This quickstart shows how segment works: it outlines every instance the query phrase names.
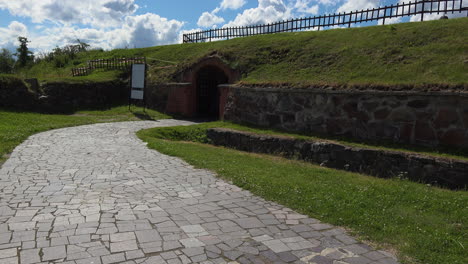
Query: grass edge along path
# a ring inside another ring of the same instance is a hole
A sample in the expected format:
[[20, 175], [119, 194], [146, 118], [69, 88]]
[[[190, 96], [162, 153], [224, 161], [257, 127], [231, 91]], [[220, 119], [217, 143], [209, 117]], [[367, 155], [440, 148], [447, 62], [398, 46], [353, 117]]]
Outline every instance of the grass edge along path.
[[128, 121], [135, 121], [149, 119], [164, 119], [170, 117], [147, 108], [145, 113], [141, 107], [133, 107], [130, 111], [127, 106], [119, 106], [103, 110], [98, 110], [78, 111], [71, 115], [59, 114], [44, 114], [32, 112], [24, 112], [12, 110], [0, 109], [0, 167], [6, 160], [15, 147], [20, 144], [30, 136], [37, 133], [53, 129], [97, 123]]
[[353, 147], [386, 151], [402, 152], [410, 154], [414, 154], [437, 158], [443, 158], [468, 161], [468, 153], [463, 153], [459, 150], [452, 149], [448, 150], [448, 149], [437, 150], [430, 148], [418, 146], [411, 146], [400, 144], [387, 142], [373, 143], [366, 143], [348, 138], [336, 137], [329, 137], [297, 134], [290, 132], [286, 132], [273, 129], [268, 129], [242, 125], [224, 121], [215, 121], [192, 126], [183, 127], [169, 127], [153, 131], [152, 136], [163, 139], [187, 141], [194, 141], [202, 143], [209, 143], [206, 134], [206, 130], [210, 128], [224, 128], [263, 135], [278, 136], [284, 136], [298, 139], [314, 141], [324, 141], [343, 145], [349, 147]]
[[[222, 177], [247, 190], [268, 200], [274, 201], [327, 223], [347, 228], [360, 239], [388, 248], [395, 249], [402, 263], [460, 264], [468, 263], [466, 248], [468, 244], [468, 232], [466, 226], [466, 215], [468, 215], [468, 191], [450, 191], [403, 180], [391, 179], [383, 179], [325, 168], [299, 161], [294, 161], [272, 156], [247, 153], [198, 143], [163, 140], [154, 136], [161, 128], [138, 131], [138, 136], [152, 148], [167, 155], [180, 157], [195, 167], [212, 170]], [[186, 131], [178, 131], [181, 138]]]

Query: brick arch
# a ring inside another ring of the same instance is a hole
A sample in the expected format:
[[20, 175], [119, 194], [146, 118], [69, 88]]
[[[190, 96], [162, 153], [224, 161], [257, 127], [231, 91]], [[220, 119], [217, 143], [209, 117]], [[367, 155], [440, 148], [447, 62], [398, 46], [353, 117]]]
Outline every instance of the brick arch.
[[192, 83], [196, 83], [197, 73], [204, 68], [209, 67], [214, 67], [224, 72], [224, 73], [228, 78], [228, 83], [234, 83], [239, 80], [240, 75], [237, 71], [233, 69], [223, 62], [221, 58], [217, 56], [211, 56], [202, 59], [183, 72], [181, 78], [181, 82]]
[[[180, 74], [178, 79], [181, 84], [180, 86], [173, 90], [169, 96], [166, 111], [170, 113], [177, 113], [191, 117], [197, 116], [199, 108], [198, 102], [197, 85], [199, 73], [207, 69], [216, 69], [224, 74], [227, 78], [227, 84], [231, 84], [236, 82], [239, 80], [240, 76], [239, 72], [229, 67], [219, 56], [211, 56], [202, 59], [188, 68]], [[225, 105], [226, 103], [229, 90], [226, 88], [218, 88], [218, 96], [217, 104], [218, 112], [217, 116], [223, 119]]]

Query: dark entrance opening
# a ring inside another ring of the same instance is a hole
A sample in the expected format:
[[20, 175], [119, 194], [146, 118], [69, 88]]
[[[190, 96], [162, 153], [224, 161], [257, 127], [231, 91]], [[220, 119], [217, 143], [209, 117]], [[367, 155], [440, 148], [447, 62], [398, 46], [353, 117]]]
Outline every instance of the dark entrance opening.
[[219, 96], [218, 85], [228, 83], [228, 78], [222, 70], [217, 67], [213, 66], [207, 66], [201, 69], [200, 69], [197, 75], [197, 112], [198, 116], [202, 117], [211, 118], [219, 118]]

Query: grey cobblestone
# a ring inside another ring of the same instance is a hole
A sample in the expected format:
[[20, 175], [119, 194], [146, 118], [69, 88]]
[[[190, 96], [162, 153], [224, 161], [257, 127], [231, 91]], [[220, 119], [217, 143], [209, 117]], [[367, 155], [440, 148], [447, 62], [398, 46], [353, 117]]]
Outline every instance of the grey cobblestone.
[[196, 169], [177, 158], [166, 156], [149, 149], [133, 133], [144, 128], [193, 124], [185, 121], [164, 120], [156, 122], [130, 122], [92, 125], [54, 130], [34, 135], [16, 148], [9, 159], [0, 170], [0, 263], [67, 263], [233, 263], [399, 263], [388, 253], [374, 250], [366, 245], [360, 244], [342, 230], [295, 212], [278, 204], [266, 201], [240, 188], [218, 178], [210, 171]]

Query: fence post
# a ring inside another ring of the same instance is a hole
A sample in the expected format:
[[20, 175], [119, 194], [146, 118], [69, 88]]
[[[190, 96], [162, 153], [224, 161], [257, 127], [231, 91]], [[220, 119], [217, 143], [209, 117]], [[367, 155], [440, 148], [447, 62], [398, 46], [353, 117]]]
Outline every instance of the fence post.
[[352, 16], [353, 12], [351, 10], [350, 14], [348, 28], [352, 27], [351, 26]]
[[424, 14], [425, 4], [425, 0], [423, 0], [422, 3], [421, 17], [421, 21], [424, 21]]

